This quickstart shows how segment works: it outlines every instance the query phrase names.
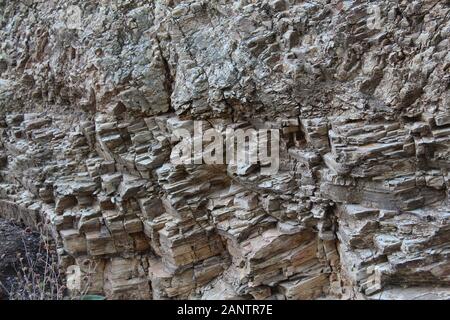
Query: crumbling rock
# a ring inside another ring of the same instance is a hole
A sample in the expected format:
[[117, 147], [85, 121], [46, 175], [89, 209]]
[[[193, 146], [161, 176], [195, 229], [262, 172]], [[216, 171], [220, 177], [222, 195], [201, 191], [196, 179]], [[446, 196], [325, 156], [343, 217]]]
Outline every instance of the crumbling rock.
[[[60, 262], [66, 271], [68, 288], [73, 291], [88, 287], [88, 291], [116, 299], [313, 299], [323, 297], [351, 299], [450, 299], [450, 187], [449, 1], [335, 1], [245, 1], [110, 1], [53, 1], [1, 2], [0, 52], [0, 214], [33, 225], [47, 222], [57, 243]], [[259, 166], [190, 164], [180, 166], [169, 161], [177, 142], [171, 134], [178, 128], [194, 132], [194, 120], [207, 120], [207, 126], [222, 130], [226, 126], [280, 130], [280, 172], [268, 176], [260, 175]]]

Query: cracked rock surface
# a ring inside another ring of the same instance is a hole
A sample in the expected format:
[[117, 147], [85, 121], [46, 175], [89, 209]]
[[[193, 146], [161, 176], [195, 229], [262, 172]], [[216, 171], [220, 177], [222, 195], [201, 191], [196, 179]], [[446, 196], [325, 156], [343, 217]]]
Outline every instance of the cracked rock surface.
[[[332, 0], [151, 0], [124, 1], [0, 0], [0, 215], [32, 225], [47, 222], [57, 243], [60, 262], [67, 271], [68, 288], [74, 291], [88, 284], [90, 294], [105, 294], [110, 299], [306, 299], [325, 298], [358, 299], [450, 299], [450, 2], [445, 0], [392, 1]], [[177, 127], [193, 130], [193, 120], [204, 120], [211, 128], [267, 128], [280, 130], [280, 171], [266, 177], [256, 168], [238, 168], [232, 165], [174, 165], [169, 159], [177, 142], [170, 138]]]

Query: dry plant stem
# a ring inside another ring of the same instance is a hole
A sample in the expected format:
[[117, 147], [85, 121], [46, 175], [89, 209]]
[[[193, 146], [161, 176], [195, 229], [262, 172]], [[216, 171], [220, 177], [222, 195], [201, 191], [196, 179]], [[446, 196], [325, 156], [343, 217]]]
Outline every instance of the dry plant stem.
[[16, 273], [17, 285], [13, 286], [9, 289], [3, 284], [1, 284], [2, 288], [8, 293], [10, 299], [17, 300], [59, 300], [64, 299], [66, 290], [63, 278], [61, 276], [55, 252], [51, 249], [52, 245], [47, 233], [48, 229], [41, 225], [38, 225], [38, 230], [40, 233], [40, 244], [38, 252], [33, 254], [28, 247], [24, 238], [22, 236], [22, 241], [24, 249], [24, 257], [18, 252], [18, 265], [14, 266]]

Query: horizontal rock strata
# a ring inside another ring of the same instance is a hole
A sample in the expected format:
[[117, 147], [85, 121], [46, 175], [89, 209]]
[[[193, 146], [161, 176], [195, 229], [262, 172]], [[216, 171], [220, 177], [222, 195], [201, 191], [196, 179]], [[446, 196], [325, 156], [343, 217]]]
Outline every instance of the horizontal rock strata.
[[[350, 299], [450, 299], [450, 88], [450, 1], [433, 0], [407, 1], [246, 0], [234, 1], [173, 0], [31, 1], [0, 1], [0, 215], [32, 225], [45, 222], [57, 242], [60, 263], [66, 270], [68, 289], [105, 295], [111, 299], [295, 299], [335, 298]], [[194, 133], [195, 120], [203, 120], [204, 129], [213, 128], [225, 136], [225, 129], [276, 129], [280, 134], [279, 172], [269, 175], [260, 174], [266, 163], [244, 166], [234, 163], [215, 165], [203, 163], [175, 164], [169, 159], [181, 142], [172, 136], [180, 127]]]

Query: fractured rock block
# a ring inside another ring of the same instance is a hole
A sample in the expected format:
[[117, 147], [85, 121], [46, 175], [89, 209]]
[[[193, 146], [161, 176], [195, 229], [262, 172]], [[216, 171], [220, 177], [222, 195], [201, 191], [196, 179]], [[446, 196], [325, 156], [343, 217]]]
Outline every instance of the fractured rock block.
[[86, 253], [87, 249], [86, 239], [85, 239], [84, 235], [80, 234], [78, 230], [74, 229], [69, 229], [67, 230], [61, 230], [60, 233], [62, 240], [63, 240], [64, 248], [67, 252], [73, 256], [75, 256]]
[[106, 262], [105, 271], [105, 291], [111, 299], [122, 299], [126, 298], [131, 299], [151, 299], [151, 293], [148, 279], [144, 269], [143, 269], [139, 258], [123, 259], [125, 258], [113, 258]]
[[88, 253], [93, 256], [97, 256], [104, 255], [113, 254], [117, 252], [115, 247], [113, 238], [107, 229], [103, 227], [98, 231], [93, 231], [86, 233], [86, 240]]
[[326, 289], [329, 284], [328, 275], [326, 274], [322, 274], [316, 276], [308, 277], [304, 279], [294, 280], [293, 281], [281, 282], [279, 286], [287, 299], [294, 300], [308, 300], [312, 299], [317, 298], [325, 293]]

